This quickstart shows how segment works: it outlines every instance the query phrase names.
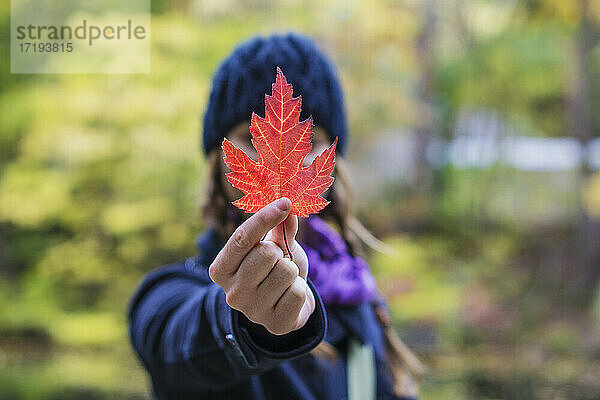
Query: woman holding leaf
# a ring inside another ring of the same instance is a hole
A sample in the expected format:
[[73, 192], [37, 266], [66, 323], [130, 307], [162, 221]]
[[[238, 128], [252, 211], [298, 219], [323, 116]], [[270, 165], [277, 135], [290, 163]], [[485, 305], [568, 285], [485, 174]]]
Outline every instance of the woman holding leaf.
[[[332, 66], [310, 40], [295, 34], [254, 39], [237, 47], [217, 70], [204, 121], [203, 146], [211, 167], [205, 214], [211, 226], [198, 240], [199, 256], [149, 272], [132, 299], [129, 312], [131, 341], [151, 376], [155, 394], [159, 399], [415, 399], [422, 366], [391, 329], [390, 320], [367, 264], [362, 260], [356, 232], [366, 232], [350, 214], [349, 190], [341, 158], [347, 140], [346, 123], [340, 86]], [[264, 118], [253, 112], [264, 109]]]

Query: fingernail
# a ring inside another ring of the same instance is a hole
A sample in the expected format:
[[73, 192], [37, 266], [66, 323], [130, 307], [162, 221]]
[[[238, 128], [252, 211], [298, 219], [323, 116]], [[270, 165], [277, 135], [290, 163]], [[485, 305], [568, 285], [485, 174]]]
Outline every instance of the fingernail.
[[288, 211], [291, 205], [291, 201], [287, 198], [284, 197], [277, 200], [276, 206], [282, 211]]

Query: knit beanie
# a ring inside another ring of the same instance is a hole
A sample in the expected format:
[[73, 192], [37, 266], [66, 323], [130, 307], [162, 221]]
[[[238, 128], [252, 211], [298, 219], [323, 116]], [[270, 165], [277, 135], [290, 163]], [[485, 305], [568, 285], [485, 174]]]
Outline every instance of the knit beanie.
[[347, 125], [343, 102], [343, 97], [339, 81], [332, 65], [325, 56], [309, 38], [293, 33], [283, 35], [275, 35], [268, 37], [255, 37], [235, 48], [231, 55], [223, 61], [214, 75], [210, 96], [203, 123], [203, 149], [206, 154], [220, 145], [225, 135], [235, 126], [250, 119], [252, 111], [264, 117], [264, 104], [265, 94], [271, 94], [271, 85], [275, 82], [276, 66], [280, 67], [288, 82], [293, 85], [294, 96], [302, 95], [301, 121], [312, 115], [315, 124], [325, 129], [331, 141], [338, 137], [338, 152], [343, 153], [347, 140]]

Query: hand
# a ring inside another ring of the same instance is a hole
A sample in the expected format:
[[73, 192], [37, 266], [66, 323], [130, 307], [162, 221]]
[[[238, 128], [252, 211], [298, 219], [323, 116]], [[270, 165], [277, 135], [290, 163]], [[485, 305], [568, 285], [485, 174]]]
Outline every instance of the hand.
[[[308, 271], [308, 261], [305, 252], [295, 239], [298, 227], [298, 218], [290, 214], [292, 204], [288, 198], [281, 198], [266, 206], [239, 226], [216, 257], [209, 269], [210, 278], [225, 291], [227, 303], [233, 308], [240, 311], [252, 322], [263, 325], [268, 331], [276, 335], [282, 335], [303, 327], [315, 308], [315, 300], [312, 292], [306, 282]], [[283, 256], [286, 251], [281, 222], [285, 223], [287, 240], [293, 261]]]

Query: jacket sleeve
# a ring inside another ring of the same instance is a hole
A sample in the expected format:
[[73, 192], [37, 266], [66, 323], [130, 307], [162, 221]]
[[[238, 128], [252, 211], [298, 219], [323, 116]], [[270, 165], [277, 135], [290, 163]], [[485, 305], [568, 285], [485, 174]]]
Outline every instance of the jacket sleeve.
[[186, 262], [160, 268], [148, 274], [138, 288], [129, 305], [129, 330], [132, 344], [150, 374], [155, 385], [165, 386], [177, 385], [178, 389], [187, 388], [191, 390], [221, 390], [236, 384], [252, 375], [264, 372], [282, 361], [307, 353], [319, 344], [325, 335], [326, 321], [324, 306], [312, 283], [308, 283], [316, 299], [315, 310], [305, 325], [299, 330], [280, 336], [269, 333], [265, 328], [250, 321], [241, 313], [226, 304], [224, 291], [211, 281], [206, 268], [192, 268], [193, 263]]

